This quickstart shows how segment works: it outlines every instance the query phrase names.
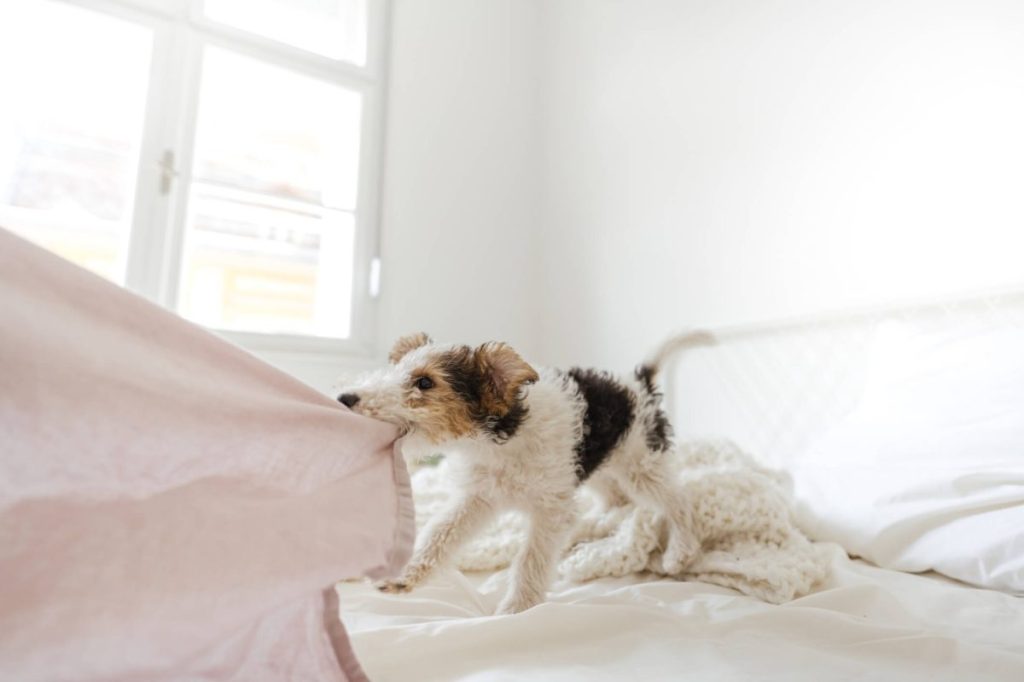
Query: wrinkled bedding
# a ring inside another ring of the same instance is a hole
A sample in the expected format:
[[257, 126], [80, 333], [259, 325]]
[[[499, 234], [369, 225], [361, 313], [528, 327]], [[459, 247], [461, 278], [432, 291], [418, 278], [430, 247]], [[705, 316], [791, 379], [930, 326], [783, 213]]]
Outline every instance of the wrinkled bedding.
[[536, 680], [563, 682], [694, 680], [820, 681], [824, 680], [945, 681], [976, 680], [1018, 682], [1024, 678], [1024, 600], [996, 591], [968, 587], [939, 576], [900, 573], [849, 560], [838, 546], [832, 545], [831, 578], [809, 595], [775, 606], [720, 586], [645, 576], [601, 579], [581, 584], [559, 579], [546, 603], [514, 616], [491, 616], [503, 592], [505, 573], [464, 574], [450, 568], [408, 595], [385, 595], [365, 584], [347, 583], [338, 586], [343, 616], [355, 648], [371, 678], [380, 682], [407, 680], [446, 682]]
[[0, 680], [365, 680], [338, 619], [334, 581], [353, 575], [383, 576], [406, 562], [413, 537], [413, 511], [407, 474], [394, 446], [393, 428], [358, 416], [234, 346], [134, 295], [0, 230], [0, 543]]

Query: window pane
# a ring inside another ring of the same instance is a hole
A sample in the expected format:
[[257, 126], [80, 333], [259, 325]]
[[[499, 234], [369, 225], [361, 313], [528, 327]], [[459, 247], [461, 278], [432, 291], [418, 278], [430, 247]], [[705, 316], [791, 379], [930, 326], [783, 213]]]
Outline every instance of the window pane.
[[4, 90], [0, 110], [0, 224], [114, 281], [123, 281], [143, 123], [151, 45], [149, 29], [59, 2], [0, 2], [0, 81]]
[[187, 246], [180, 306], [183, 314], [196, 321], [215, 328], [274, 333], [290, 333], [341, 338], [349, 336], [354, 233], [353, 214], [200, 183], [194, 186], [190, 199]]
[[341, 87], [214, 48], [208, 48], [205, 55], [198, 121], [194, 174], [197, 179], [311, 202], [334, 208], [353, 210], [356, 201], [360, 133], [361, 95]]
[[201, 87], [179, 309], [187, 317], [216, 328], [271, 333], [289, 333], [340, 338], [349, 336], [360, 125], [361, 95], [338, 86], [219, 49], [207, 47]]
[[361, 65], [365, 64], [367, 24], [365, 0], [205, 0], [205, 13], [210, 19], [334, 59], [342, 60]]

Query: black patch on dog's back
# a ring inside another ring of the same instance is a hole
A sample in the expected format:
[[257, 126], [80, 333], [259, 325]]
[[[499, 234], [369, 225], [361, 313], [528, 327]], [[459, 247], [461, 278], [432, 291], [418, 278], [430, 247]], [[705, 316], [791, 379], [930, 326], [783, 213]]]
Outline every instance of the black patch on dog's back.
[[598, 468], [627, 432], [632, 424], [635, 416], [635, 401], [632, 392], [608, 374], [586, 369], [572, 368], [566, 373], [576, 384], [580, 394], [586, 404], [583, 420], [583, 430], [582, 437], [576, 448], [577, 460], [577, 475], [582, 482]]

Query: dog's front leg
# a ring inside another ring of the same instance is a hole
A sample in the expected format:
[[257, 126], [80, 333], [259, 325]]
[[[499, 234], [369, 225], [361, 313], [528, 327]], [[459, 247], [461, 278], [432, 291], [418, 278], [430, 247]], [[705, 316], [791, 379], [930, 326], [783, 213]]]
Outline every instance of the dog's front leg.
[[434, 517], [421, 533], [412, 557], [398, 578], [385, 580], [375, 583], [378, 589], [385, 592], [407, 592], [423, 581], [437, 566], [441, 564], [478, 529], [493, 516], [494, 510], [490, 503], [478, 496], [471, 496], [456, 501], [443, 512]]
[[529, 535], [526, 544], [517, 557], [511, 570], [509, 591], [497, 609], [497, 614], [513, 614], [526, 610], [544, 600], [554, 567], [566, 542], [571, 523], [571, 499], [563, 505], [556, 508], [535, 509], [531, 514]]

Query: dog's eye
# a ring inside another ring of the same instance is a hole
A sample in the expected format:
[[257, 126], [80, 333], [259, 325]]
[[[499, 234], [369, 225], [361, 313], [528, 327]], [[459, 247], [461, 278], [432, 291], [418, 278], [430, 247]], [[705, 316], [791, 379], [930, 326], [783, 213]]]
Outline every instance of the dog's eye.
[[434, 381], [428, 377], [424, 376], [416, 380], [415, 385], [418, 389], [425, 391], [430, 389], [434, 387]]

